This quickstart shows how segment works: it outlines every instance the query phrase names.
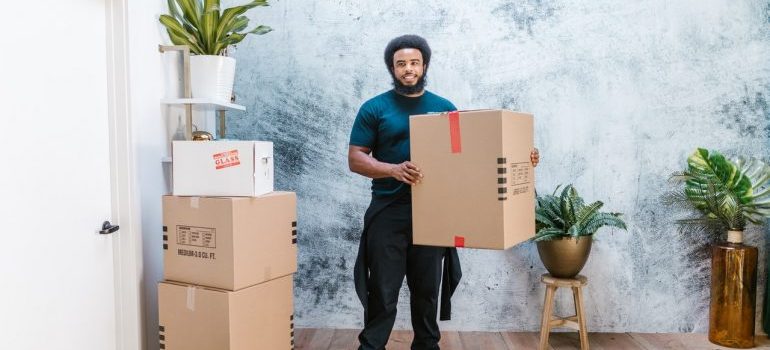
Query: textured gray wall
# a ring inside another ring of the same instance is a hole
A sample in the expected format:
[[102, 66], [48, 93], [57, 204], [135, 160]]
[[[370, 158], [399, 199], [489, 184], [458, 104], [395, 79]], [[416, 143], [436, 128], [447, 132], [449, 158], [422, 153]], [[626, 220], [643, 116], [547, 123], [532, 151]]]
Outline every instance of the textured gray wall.
[[[277, 188], [296, 191], [299, 196], [299, 267], [295, 289], [298, 326], [359, 328], [363, 314], [355, 296], [351, 278], [363, 213], [369, 201], [368, 180], [347, 171], [346, 152], [350, 127], [360, 103], [391, 86], [380, 54], [388, 40], [399, 34], [414, 33], [427, 37], [434, 51], [428, 87], [463, 109], [503, 108], [533, 112], [536, 118], [536, 142], [543, 157], [537, 172], [539, 191], [550, 191], [558, 184], [572, 182], [588, 200], [605, 200], [607, 210], [626, 212], [629, 232], [601, 230], [584, 273], [589, 277], [585, 303], [591, 331], [685, 332], [706, 330], [708, 315], [708, 238], [679, 235], [672, 221], [678, 216], [659, 204], [669, 174], [683, 167], [686, 156], [697, 146], [764, 157], [768, 154], [770, 74], [770, 27], [767, 1], [667, 1], [437, 0], [405, 2], [336, 0], [314, 1], [283, 0], [250, 13], [255, 21], [273, 26], [276, 31], [265, 36], [248, 38], [234, 53], [237, 62], [236, 94], [249, 111], [230, 115], [228, 137], [275, 141]], [[506, 251], [461, 250], [464, 278], [454, 299], [454, 320], [441, 324], [444, 329], [479, 330], [537, 330], [544, 293], [538, 278], [544, 271], [533, 244], [525, 243]], [[403, 290], [396, 327], [409, 328], [408, 301]], [[566, 313], [572, 302], [566, 292], [560, 292], [556, 310]], [[764, 250], [763, 232], [752, 230], [749, 240]]]

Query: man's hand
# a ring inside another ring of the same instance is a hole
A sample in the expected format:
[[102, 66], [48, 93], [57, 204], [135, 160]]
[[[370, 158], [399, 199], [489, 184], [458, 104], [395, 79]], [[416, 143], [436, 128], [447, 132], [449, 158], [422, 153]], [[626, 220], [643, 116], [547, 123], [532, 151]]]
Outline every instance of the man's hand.
[[419, 168], [415, 165], [408, 161], [398, 164], [393, 164], [391, 168], [391, 176], [397, 180], [405, 183], [409, 185], [413, 186], [420, 183], [423, 176]]
[[533, 148], [535, 149], [531, 151], [530, 158], [533, 167], [535, 167], [538, 165], [539, 161], [539, 152], [537, 148]]
[[375, 179], [390, 178], [394, 178], [397, 180], [410, 185], [415, 185], [421, 182], [422, 175], [419, 168], [415, 165], [408, 161], [398, 164], [394, 164], [381, 162], [371, 156], [371, 149], [366, 147], [349, 145], [348, 161], [350, 170], [361, 175]]

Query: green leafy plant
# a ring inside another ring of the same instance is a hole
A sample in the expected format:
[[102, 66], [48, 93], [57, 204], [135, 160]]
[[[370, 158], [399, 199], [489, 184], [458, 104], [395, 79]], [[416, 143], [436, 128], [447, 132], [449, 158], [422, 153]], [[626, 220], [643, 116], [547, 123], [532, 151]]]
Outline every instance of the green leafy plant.
[[221, 55], [226, 54], [227, 48], [240, 42], [249, 34], [263, 35], [273, 30], [269, 27], [264, 25], [258, 25], [249, 31], [245, 31], [250, 21], [244, 14], [248, 10], [258, 6], [268, 6], [268, 0], [255, 0], [243, 5], [225, 9], [220, 11], [220, 0], [168, 0], [169, 14], [160, 15], [160, 21], [166, 28], [172, 42], [176, 45], [186, 45], [190, 47], [191, 53], [201, 55]]
[[666, 198], [666, 204], [677, 204], [682, 207], [696, 210], [701, 216], [677, 221], [686, 229], [701, 231], [709, 229], [744, 231], [748, 223], [760, 225], [764, 224], [764, 219], [770, 216], [770, 167], [760, 160], [753, 158], [749, 159], [737, 158], [731, 161], [718, 152], [699, 148], [687, 158], [687, 169], [673, 174], [671, 178], [674, 182], [685, 185], [679, 190], [672, 192]]
[[592, 236], [601, 227], [608, 226], [627, 229], [620, 213], [612, 213], [598, 212], [604, 202], [598, 201], [586, 205], [583, 199], [572, 185], [567, 185], [557, 196], [560, 186], [557, 187], [551, 195], [537, 196], [536, 201], [536, 234], [532, 241], [539, 241], [570, 237], [576, 237]]

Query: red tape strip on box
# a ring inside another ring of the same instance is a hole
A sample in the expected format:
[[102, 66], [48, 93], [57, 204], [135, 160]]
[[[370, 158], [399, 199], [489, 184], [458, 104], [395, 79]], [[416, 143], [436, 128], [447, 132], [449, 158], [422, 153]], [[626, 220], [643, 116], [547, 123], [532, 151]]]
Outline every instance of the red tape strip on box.
[[455, 247], [464, 247], [464, 240], [465, 240], [463, 236], [455, 236], [454, 239], [454, 243]]
[[454, 111], [448, 113], [449, 119], [449, 126], [451, 147], [452, 153], [461, 153], [461, 137], [459, 119], [459, 111]]

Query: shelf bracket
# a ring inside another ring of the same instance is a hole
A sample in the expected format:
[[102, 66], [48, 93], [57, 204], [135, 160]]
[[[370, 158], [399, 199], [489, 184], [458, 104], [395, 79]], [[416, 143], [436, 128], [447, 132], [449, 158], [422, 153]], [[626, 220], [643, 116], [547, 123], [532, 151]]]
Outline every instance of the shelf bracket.
[[221, 139], [225, 139], [226, 131], [226, 121], [225, 112], [224, 110], [220, 110], [218, 111], [219, 121], [219, 138]]
[[[190, 48], [186, 45], [159, 45], [159, 52], [163, 53], [171, 51], [181, 51], [182, 55], [183, 77], [184, 98], [191, 98], [190, 65]], [[192, 140], [192, 103], [185, 103], [185, 117], [186, 121], [185, 136], [186, 140]]]

